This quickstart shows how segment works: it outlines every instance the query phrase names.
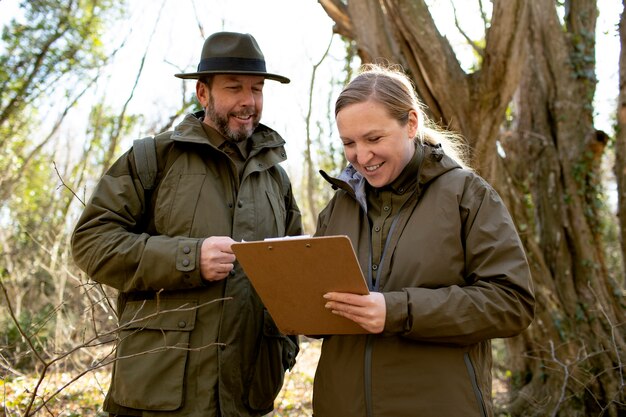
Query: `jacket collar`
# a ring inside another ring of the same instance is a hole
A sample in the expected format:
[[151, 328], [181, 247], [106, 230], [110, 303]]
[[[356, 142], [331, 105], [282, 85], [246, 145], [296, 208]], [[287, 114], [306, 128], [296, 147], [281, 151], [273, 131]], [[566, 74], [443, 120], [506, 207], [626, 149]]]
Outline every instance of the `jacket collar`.
[[[204, 115], [204, 111], [200, 111], [192, 114], [187, 114], [181, 123], [175, 127], [172, 137], [174, 141], [211, 145], [202, 126]], [[284, 146], [286, 142], [276, 131], [260, 123], [249, 140], [252, 142], [251, 148], [251, 154], [256, 153], [261, 149], [266, 148], [274, 148]]]
[[[417, 158], [419, 167], [417, 174], [417, 191], [419, 195], [426, 186], [440, 176], [449, 171], [461, 167], [456, 161], [444, 153], [441, 143], [433, 145], [426, 143], [417, 146], [415, 158]], [[332, 177], [322, 170], [319, 171], [323, 178], [331, 184], [334, 189], [343, 189], [355, 198], [363, 208], [367, 208], [365, 191], [366, 180], [350, 163], [337, 177]]]

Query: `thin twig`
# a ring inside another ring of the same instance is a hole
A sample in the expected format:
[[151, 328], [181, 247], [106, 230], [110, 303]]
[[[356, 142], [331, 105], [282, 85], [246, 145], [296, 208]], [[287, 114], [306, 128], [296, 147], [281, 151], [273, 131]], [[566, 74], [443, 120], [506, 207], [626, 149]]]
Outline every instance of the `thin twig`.
[[61, 182], [61, 186], [64, 187], [71, 192], [74, 197], [78, 199], [83, 206], [85, 206], [86, 205], [84, 201], [75, 193], [73, 189], [66, 184], [57, 168], [56, 163], [54, 160], [53, 163], [54, 169], [58, 177]]

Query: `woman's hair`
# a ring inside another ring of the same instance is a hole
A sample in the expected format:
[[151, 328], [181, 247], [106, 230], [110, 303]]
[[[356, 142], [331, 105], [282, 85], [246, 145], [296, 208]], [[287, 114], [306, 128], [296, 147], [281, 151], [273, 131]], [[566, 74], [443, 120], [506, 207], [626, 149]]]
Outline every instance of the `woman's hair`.
[[364, 64], [360, 69], [358, 74], [342, 91], [336, 101], [335, 108], [335, 117], [344, 108], [349, 105], [373, 100], [383, 105], [391, 117], [395, 119], [403, 126], [407, 124], [410, 110], [415, 110], [418, 115], [418, 128], [416, 139], [423, 143], [436, 144], [440, 143], [446, 154], [454, 159], [463, 166], [467, 168], [466, 149], [463, 139], [459, 134], [439, 127], [427, 117], [424, 110], [425, 106], [417, 96], [413, 83], [398, 65]]

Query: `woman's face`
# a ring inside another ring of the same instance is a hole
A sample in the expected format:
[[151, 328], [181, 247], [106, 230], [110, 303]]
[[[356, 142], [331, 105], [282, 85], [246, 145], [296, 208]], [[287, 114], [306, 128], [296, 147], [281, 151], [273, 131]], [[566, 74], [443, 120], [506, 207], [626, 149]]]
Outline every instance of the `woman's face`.
[[373, 100], [360, 103], [350, 104], [339, 111], [336, 118], [337, 126], [347, 160], [361, 173], [371, 186], [378, 188], [391, 183], [397, 178], [411, 159], [415, 151], [413, 140], [417, 131], [417, 111], [411, 110], [409, 114], [408, 123], [403, 126], [396, 120], [390, 116], [383, 105]]

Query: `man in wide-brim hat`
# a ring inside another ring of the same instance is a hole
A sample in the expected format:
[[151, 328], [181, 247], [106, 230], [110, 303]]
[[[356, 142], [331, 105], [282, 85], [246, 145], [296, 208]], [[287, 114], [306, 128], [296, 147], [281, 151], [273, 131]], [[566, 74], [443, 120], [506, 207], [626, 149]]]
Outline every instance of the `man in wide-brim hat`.
[[255, 39], [249, 34], [219, 31], [205, 40], [197, 71], [175, 75], [184, 79], [196, 79], [196, 95], [204, 111], [189, 115], [172, 131], [158, 134], [155, 141], [144, 139], [119, 158], [100, 181], [76, 226], [71, 243], [75, 262], [94, 280], [119, 290], [118, 313], [120, 328], [112, 380], [104, 408], [111, 415], [126, 416], [157, 415], [180, 416], [261, 416], [272, 410], [286, 370], [293, 367], [298, 350], [297, 339], [280, 334], [229, 247], [235, 242], [302, 234], [300, 213], [288, 178], [280, 163], [286, 159], [285, 142], [278, 133], [260, 123], [263, 105], [263, 88], [266, 78], [288, 84], [288, 78], [267, 71], [264, 57]]
[[[263, 100], [262, 91], [265, 78], [278, 81], [282, 83], [290, 83], [289, 79], [283, 76], [267, 72], [264, 57], [253, 35], [230, 32], [220, 32], [212, 35], [205, 41], [198, 67], [196, 72], [178, 74], [174, 76], [185, 79], [197, 79], [196, 90], [198, 100], [206, 112], [203, 122], [215, 129], [227, 138], [237, 142], [247, 139], [258, 125], [261, 117]], [[248, 97], [244, 97], [245, 101], [241, 103], [239, 93], [234, 103], [229, 103], [233, 96], [229, 94], [220, 102], [216, 102], [211, 95], [213, 82], [216, 78], [218, 83], [215, 87], [221, 91], [232, 91], [232, 86], [227, 87], [224, 83], [231, 84], [245, 83], [252, 95]]]

